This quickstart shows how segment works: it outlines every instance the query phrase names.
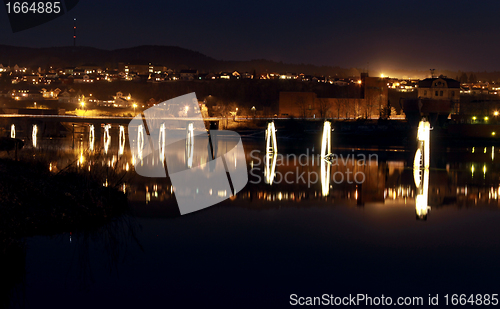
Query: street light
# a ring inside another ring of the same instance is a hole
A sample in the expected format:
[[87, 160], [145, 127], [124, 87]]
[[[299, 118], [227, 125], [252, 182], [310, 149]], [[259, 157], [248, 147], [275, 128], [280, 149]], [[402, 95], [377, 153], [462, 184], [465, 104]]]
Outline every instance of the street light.
[[133, 106], [134, 110], [134, 114], [135, 114], [137, 106], [138, 105], [134, 103]]

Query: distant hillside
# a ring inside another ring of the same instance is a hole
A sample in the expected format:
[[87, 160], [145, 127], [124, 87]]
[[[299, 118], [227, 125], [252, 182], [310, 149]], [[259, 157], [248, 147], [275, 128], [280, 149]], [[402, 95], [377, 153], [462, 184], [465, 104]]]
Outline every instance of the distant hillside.
[[340, 76], [338, 77], [359, 75], [359, 71], [355, 69], [344, 69], [339, 67], [321, 66], [302, 64], [290, 64], [265, 60], [237, 61], [225, 61], [212, 58], [195, 51], [173, 46], [142, 46], [112, 50], [105, 50], [89, 47], [67, 47], [33, 48], [0, 45], [0, 64], [13, 66], [17, 64], [21, 66], [46, 68], [50, 66], [58, 67], [75, 66], [86, 64], [93, 64], [109, 68], [116, 68], [119, 62], [132, 63], [150, 63], [163, 65], [176, 70], [192, 68], [197, 69], [201, 72], [215, 72], [236, 70], [261, 73], [270, 72], [290, 72], [314, 75]]

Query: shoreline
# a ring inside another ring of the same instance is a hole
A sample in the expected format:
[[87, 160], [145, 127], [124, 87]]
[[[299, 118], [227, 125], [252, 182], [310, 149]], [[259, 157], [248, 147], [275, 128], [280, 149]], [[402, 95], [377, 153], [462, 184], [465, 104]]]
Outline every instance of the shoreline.
[[0, 233], [3, 239], [18, 239], [29, 236], [53, 234], [70, 231], [79, 228], [100, 225], [107, 222], [128, 209], [128, 205], [126, 195], [117, 189], [110, 187], [105, 187], [81, 171], [70, 170], [66, 172], [55, 174], [50, 172], [43, 163], [33, 162], [14, 161], [9, 159], [0, 159], [0, 171], [3, 175], [0, 179]]

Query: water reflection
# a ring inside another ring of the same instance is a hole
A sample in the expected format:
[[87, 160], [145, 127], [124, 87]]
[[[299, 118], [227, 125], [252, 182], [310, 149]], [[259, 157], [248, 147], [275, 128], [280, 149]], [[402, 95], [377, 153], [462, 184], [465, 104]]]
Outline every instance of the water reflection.
[[276, 131], [275, 127], [274, 122], [269, 122], [265, 133], [266, 135], [266, 143], [265, 164], [264, 175], [266, 183], [272, 185], [275, 176], [275, 172], [277, 160], [277, 150]]
[[[418, 218], [426, 219], [431, 205], [434, 210], [444, 206], [473, 207], [498, 205], [498, 195], [500, 184], [500, 162], [497, 155], [498, 147], [487, 147], [486, 151], [472, 152], [472, 148], [446, 149], [441, 153], [432, 152], [442, 161], [447, 163], [439, 168], [430, 168], [430, 128], [425, 126], [417, 131], [419, 149], [412, 155], [409, 150], [397, 151], [388, 151], [372, 149], [344, 149], [332, 144], [331, 124], [325, 121], [322, 132], [317, 136], [317, 142], [308, 140], [299, 142], [284, 139], [279, 143], [283, 153], [278, 153], [276, 129], [273, 123], [269, 124], [264, 140], [244, 140], [246, 159], [228, 151], [224, 157], [228, 169], [250, 162], [249, 184], [234, 197], [232, 202], [249, 199], [266, 201], [271, 204], [276, 201], [291, 201], [318, 200], [319, 206], [321, 198], [337, 203], [343, 201], [360, 206], [376, 203], [405, 205], [414, 208]], [[117, 177], [106, 177], [111, 172], [117, 175], [124, 173], [133, 177], [136, 160], [153, 160], [161, 166], [162, 156], [168, 156], [175, 164], [168, 166], [169, 172], [176, 173], [191, 167], [204, 165], [213, 158], [225, 153], [231, 139], [223, 135], [213, 136], [213, 150], [208, 149], [208, 138], [201, 138], [186, 127], [176, 135], [183, 136], [178, 147], [162, 147], [163, 134], [173, 134], [171, 130], [166, 130], [153, 140], [160, 142], [154, 158], [144, 157], [138, 151], [138, 157], [133, 157], [125, 141], [128, 133], [124, 125], [115, 131], [109, 129], [104, 132], [105, 140], [103, 150], [97, 151], [92, 145], [94, 130], [90, 125], [73, 151], [70, 139], [58, 142], [37, 136], [36, 156], [46, 155], [51, 159], [47, 161], [47, 169], [57, 172], [74, 163], [80, 168], [104, 175], [103, 184], [115, 185]], [[177, 209], [170, 179], [136, 177], [119, 183], [119, 189], [128, 192], [129, 197], [145, 204], [147, 199], [149, 204], [160, 202], [165, 209]], [[192, 188], [197, 196], [231, 196], [229, 188], [204, 192], [201, 188]], [[145, 149], [145, 133], [143, 127], [133, 134], [139, 141], [133, 145], [139, 149]], [[329, 164], [323, 158], [334, 154], [340, 157], [336, 164]], [[251, 155], [251, 151], [262, 149], [264, 144], [267, 151], [258, 155]], [[288, 150], [291, 144], [298, 149], [295, 153]], [[362, 158], [372, 156], [374, 160], [366, 160]], [[321, 151], [315, 154], [314, 146]], [[90, 144], [83, 143], [87, 138]], [[158, 189], [152, 191], [154, 184]], [[360, 176], [354, 181], [354, 175]]]
[[16, 129], [14, 124], [11, 125], [10, 134], [11, 138], [16, 138]]
[[160, 160], [164, 165], [165, 155], [165, 151], [166, 143], [165, 145], [166, 136], [166, 132], [165, 123], [163, 123], [160, 125], [159, 134], [159, 150]]
[[417, 219], [426, 220], [428, 212], [430, 208], [428, 204], [429, 170], [430, 160], [430, 123], [424, 119], [419, 124], [417, 134], [417, 139], [418, 147], [415, 154], [414, 163], [414, 177], [417, 193], [415, 203], [416, 215]]
[[104, 145], [104, 150], [107, 155], [108, 151], [108, 150], [111, 143], [111, 139], [110, 132], [111, 126], [110, 124], [106, 124], [104, 127], [104, 139], [103, 137]]
[[89, 149], [90, 151], [94, 151], [95, 141], [95, 129], [93, 124], [89, 125]]
[[143, 156], [144, 142], [145, 144], [144, 137], [144, 127], [142, 124], [138, 127], [137, 140], [137, 151], [140, 162], [141, 161], [143, 160]]
[[193, 123], [189, 123], [187, 129], [186, 135], [187, 135], [186, 139], [185, 154], [185, 160], [187, 168], [192, 168], [193, 166], [194, 145], [194, 127]]
[[36, 148], [37, 146], [37, 139], [38, 131], [38, 127], [36, 124], [32, 126], [32, 144], [33, 148]]
[[329, 121], [325, 121], [323, 130], [321, 150], [321, 156], [324, 160], [321, 160], [321, 172], [322, 194], [324, 196], [328, 196], [330, 189], [330, 172], [331, 174], [330, 163], [326, 159], [327, 155], [331, 154], [331, 124]]
[[[245, 220], [250, 216], [266, 222], [263, 229], [278, 221], [285, 242], [299, 227], [309, 232], [314, 224], [310, 237], [304, 237], [300, 248], [311, 248], [312, 238], [325, 237], [321, 243], [362, 241], [359, 246], [345, 244], [346, 252], [367, 243], [377, 243], [398, 250], [408, 242], [405, 232], [414, 231], [414, 216], [423, 219], [427, 218], [431, 204], [433, 213], [441, 212], [441, 216], [433, 215], [425, 225], [418, 224], [418, 232], [410, 232], [417, 244], [412, 244], [409, 256], [422, 248], [427, 249], [426, 244], [429, 238], [417, 233], [441, 231], [461, 244], [469, 232], [455, 236], [458, 230], [450, 230], [452, 224], [440, 225], [444, 218], [453, 220], [450, 209], [481, 208], [500, 209], [500, 159], [496, 154], [498, 147], [479, 145], [473, 148], [430, 149], [430, 128], [418, 130], [418, 151], [412, 148], [383, 150], [356, 148], [343, 148], [332, 138], [330, 124], [325, 122], [321, 131], [312, 139], [294, 140], [280, 139], [280, 154], [277, 150], [277, 135], [274, 127], [266, 132], [266, 139], [244, 139], [245, 157], [226, 151], [232, 140], [222, 134], [214, 138], [213, 151], [209, 150], [201, 137], [186, 135], [186, 126], [177, 132], [182, 140], [177, 147], [162, 145], [162, 135], [153, 139], [160, 142], [153, 152], [161, 158], [169, 156], [183, 171], [188, 163], [195, 167], [226, 153], [227, 168], [240, 166], [250, 161], [252, 178], [249, 184], [237, 194], [205, 212], [179, 218], [162, 220], [166, 217], [179, 217], [180, 213], [176, 203], [174, 188], [169, 178], [148, 178], [134, 175], [135, 159], [124, 141], [128, 133], [122, 125], [119, 131], [109, 130], [109, 148], [90, 150], [90, 128], [73, 150], [70, 140], [50, 140], [38, 136], [38, 146], [28, 153], [40, 156], [45, 154], [51, 159], [46, 168], [56, 173], [76, 161], [79, 168], [104, 176], [102, 185], [119, 186], [127, 195], [135, 216], [145, 224], [145, 232], [152, 235], [137, 237], [126, 223], [113, 223], [106, 229], [98, 229], [92, 232], [72, 230], [53, 239], [57, 246], [48, 248], [46, 238], [36, 238], [32, 243], [42, 243], [31, 253], [35, 261], [39, 252], [56, 252], [41, 258], [38, 264], [32, 262], [26, 266], [24, 247], [16, 248], [14, 253], [1, 259], [16, 276], [6, 277], [8, 290], [25, 279], [24, 269], [40, 267], [49, 258], [64, 261], [56, 267], [62, 268], [60, 281], [76, 282], [81, 289], [90, 289], [95, 282], [101, 287], [108, 283], [106, 275], [98, 276], [104, 272], [118, 275], [119, 265], [131, 251], [129, 247], [142, 249], [142, 238], [148, 251], [146, 263], [125, 263], [125, 282], [135, 282], [138, 277], [126, 278], [130, 274], [137, 274], [136, 265], [154, 265], [146, 273], [162, 274], [160, 279], [138, 278], [152, 285], [165, 283], [163, 274], [170, 274], [161, 265], [170, 263], [174, 252], [180, 253], [180, 261], [203, 252], [196, 249], [191, 255], [185, 254], [187, 246], [196, 247], [200, 238], [205, 242], [206, 231], [218, 230], [228, 219]], [[254, 240], [256, 225], [241, 226], [232, 224], [227, 233], [236, 232], [234, 246], [240, 241], [241, 232], [252, 236], [250, 243]], [[203, 193], [203, 188], [191, 188], [201, 198], [208, 196], [229, 197], [231, 190], [211, 190]], [[331, 153], [340, 156], [337, 164], [328, 164], [324, 159]], [[142, 142], [132, 147], [144, 148], [144, 135], [134, 132], [132, 136]], [[363, 181], [348, 183], [348, 179], [357, 173], [365, 175]], [[212, 237], [225, 246], [232, 237], [219, 241], [226, 230], [222, 230], [221, 234]], [[39, 279], [32, 279], [27, 283], [36, 289], [45, 282], [32, 282]], [[265, 230], [263, 239], [277, 233], [275, 229]], [[461, 211], [461, 218], [480, 212]], [[341, 224], [341, 229], [329, 231], [324, 228]], [[266, 152], [251, 155], [251, 151], [265, 148]], [[282, 226], [293, 221], [293, 228], [286, 230]], [[288, 183], [282, 179], [288, 172], [292, 181]], [[262, 242], [268, 248], [274, 249], [275, 244]], [[242, 213], [229, 208], [247, 208]], [[374, 156], [372, 160], [363, 160], [363, 156]], [[403, 242], [398, 242], [399, 235], [405, 235]], [[431, 245], [432, 253], [440, 246]], [[106, 269], [95, 267], [103, 262]], [[222, 263], [232, 263], [231, 256]], [[165, 241], [165, 235], [175, 235]], [[218, 261], [220, 256], [215, 257], [210, 262]], [[345, 208], [350, 213], [352, 217], [346, 215]], [[119, 179], [129, 174], [130, 178]]]
[[119, 127], [119, 147], [118, 152], [119, 156], [123, 155], [124, 154], [126, 137], [125, 136], [125, 127], [121, 125]]

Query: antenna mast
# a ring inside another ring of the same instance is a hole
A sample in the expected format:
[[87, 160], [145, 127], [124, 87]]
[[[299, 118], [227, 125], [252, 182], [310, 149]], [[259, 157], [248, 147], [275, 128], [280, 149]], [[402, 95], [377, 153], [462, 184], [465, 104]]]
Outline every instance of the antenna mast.
[[74, 24], [73, 31], [74, 29], [73, 42], [73, 46], [76, 47], [76, 23], [77, 19], [75, 17], [74, 19]]

